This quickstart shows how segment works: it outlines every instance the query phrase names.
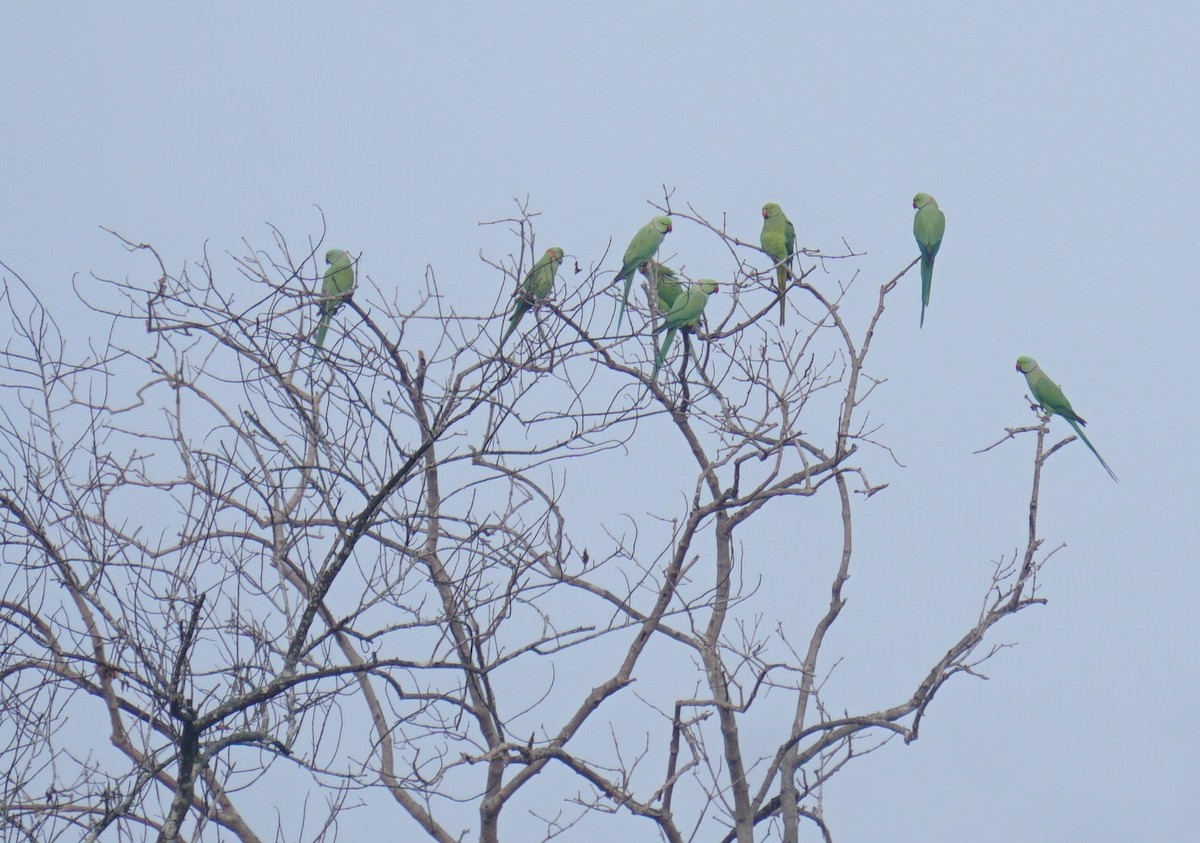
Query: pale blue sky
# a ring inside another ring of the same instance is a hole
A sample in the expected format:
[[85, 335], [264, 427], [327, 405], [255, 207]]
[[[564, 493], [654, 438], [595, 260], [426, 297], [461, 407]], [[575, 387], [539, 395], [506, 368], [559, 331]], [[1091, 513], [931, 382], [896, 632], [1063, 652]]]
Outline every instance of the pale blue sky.
[[[1123, 483], [1114, 485], [1077, 443], [1053, 459], [1043, 490], [1041, 530], [1049, 544], [1067, 543], [1042, 580], [1049, 603], [1001, 627], [1001, 639], [1020, 643], [989, 665], [990, 682], [954, 681], [933, 703], [919, 741], [854, 763], [826, 790], [827, 817], [841, 841], [1182, 840], [1195, 823], [1197, 736], [1185, 719], [1198, 686], [1196, 381], [1198, 125], [1200, 7], [1193, 3], [634, 3], [389, 4], [22, 4], [11, 8], [0, 65], [5, 132], [0, 180], [0, 258], [61, 308], [65, 319], [85, 319], [65, 301], [73, 278], [143, 271], [99, 225], [158, 247], [171, 266], [269, 241], [268, 221], [297, 243], [319, 234], [321, 206], [334, 243], [362, 254], [361, 271], [381, 287], [416, 293], [427, 263], [464, 310], [483, 287], [489, 308], [496, 291], [477, 254], [511, 248], [502, 232], [476, 223], [510, 214], [517, 196], [541, 211], [539, 239], [595, 261], [613, 238], [618, 252], [666, 187], [712, 218], [727, 212], [733, 232], [755, 240], [763, 201], [783, 203], [803, 245], [864, 250], [863, 279], [873, 287], [913, 258], [910, 199], [918, 189], [935, 194], [949, 218], [925, 330], [917, 331], [918, 297], [910, 274], [879, 335], [875, 372], [888, 379], [872, 412], [905, 468], [876, 463], [890, 489], [859, 509], [860, 559], [837, 648], [860, 659], [842, 682], [844, 703], [892, 702], [951, 643], [973, 612], [990, 560], [1012, 551], [1023, 537], [1029, 442], [971, 456], [1012, 426], [1031, 422], [1014, 358], [1032, 354], [1064, 388]], [[696, 274], [720, 275], [723, 250], [697, 227], [678, 226], [667, 245]]]

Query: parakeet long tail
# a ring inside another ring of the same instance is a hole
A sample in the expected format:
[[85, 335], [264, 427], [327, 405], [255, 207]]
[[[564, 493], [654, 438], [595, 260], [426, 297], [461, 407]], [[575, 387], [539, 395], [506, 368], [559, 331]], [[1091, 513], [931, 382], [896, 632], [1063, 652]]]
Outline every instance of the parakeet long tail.
[[934, 260], [933, 256], [926, 257], [922, 254], [920, 268], [922, 283], [922, 305], [920, 321], [920, 327], [923, 327], [926, 307], [928, 306], [930, 298], [932, 275]]
[[1112, 469], [1098, 452], [1083, 431], [1081, 425], [1071, 418], [1066, 418], [1080, 438], [1092, 452], [1113, 480], [1119, 483], [1119, 479]]
[[652, 375], [652, 382], [656, 381], [658, 373], [665, 359], [667, 353], [677, 332], [678, 329], [672, 328], [667, 330], [659, 351], [656, 357], [655, 364]]
[[622, 303], [619, 311], [617, 327], [617, 334], [619, 335], [632, 283], [632, 271], [625, 279]]
[[511, 319], [499, 341], [497, 349], [498, 351], [502, 349], [504, 344], [516, 327], [516, 321]]
[[779, 320], [781, 326], [785, 324], [786, 312], [786, 304], [785, 300], [787, 285], [789, 277], [789, 272], [788, 268], [784, 266], [779, 266], [777, 270], [779, 297], [780, 318]]
[[497, 348], [497, 352], [501, 349], [506, 341], [513, 332], [520, 321], [528, 309], [528, 305], [519, 300], [515, 306], [513, 314], [510, 318], [509, 323], [501, 337]]
[[332, 313], [327, 313], [321, 317], [314, 338], [310, 362], [315, 361], [318, 349], [322, 348], [330, 322], [332, 317]]

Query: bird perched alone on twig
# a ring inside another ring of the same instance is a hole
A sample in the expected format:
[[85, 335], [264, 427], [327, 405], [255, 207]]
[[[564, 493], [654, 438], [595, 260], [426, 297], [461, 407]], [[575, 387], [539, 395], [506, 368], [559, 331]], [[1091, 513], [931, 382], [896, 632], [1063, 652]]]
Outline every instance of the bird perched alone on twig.
[[1068, 421], [1080, 438], [1096, 457], [1114, 481], [1119, 482], [1118, 477], [1096, 449], [1082, 430], [1082, 426], [1087, 422], [1076, 413], [1060, 387], [1048, 378], [1035, 360], [1027, 356], [1020, 356], [1016, 364], [1016, 370], [1024, 374], [1035, 399], [1048, 414], [1061, 416]]

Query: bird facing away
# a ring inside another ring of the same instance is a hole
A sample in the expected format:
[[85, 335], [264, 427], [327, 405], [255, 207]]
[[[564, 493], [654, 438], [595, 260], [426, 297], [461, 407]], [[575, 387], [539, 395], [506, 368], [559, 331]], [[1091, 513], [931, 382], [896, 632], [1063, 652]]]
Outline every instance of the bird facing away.
[[556, 275], [564, 256], [564, 250], [559, 247], [550, 247], [535, 263], [528, 273], [515, 295], [516, 303], [507, 327], [500, 339], [498, 350], [502, 348], [505, 342], [529, 309], [547, 298], [552, 292]]
[[352, 293], [355, 286], [355, 277], [352, 258], [345, 250], [331, 248], [326, 252], [325, 259], [328, 267], [323, 276], [322, 295], [325, 300], [321, 302], [321, 315], [314, 339], [313, 359], [317, 349], [322, 348], [331, 319]]
[[653, 292], [656, 296], [658, 309], [665, 315], [683, 290], [675, 270], [653, 259], [649, 259], [641, 266], [639, 271], [648, 281]]
[[670, 216], [662, 215], [653, 218], [635, 234], [624, 254], [622, 267], [616, 277], [617, 282], [624, 280], [624, 291], [616, 330], [619, 334], [632, 282], [632, 274], [643, 264], [654, 256], [661, 244], [666, 234], [672, 231], [672, 221]]
[[1086, 421], [1076, 413], [1059, 386], [1049, 379], [1034, 359], [1027, 356], [1020, 356], [1016, 363], [1016, 370], [1024, 374], [1035, 399], [1048, 414], [1061, 416], [1068, 421], [1078, 435], [1096, 457], [1114, 481], [1120, 482], [1117, 476], [1101, 456], [1082, 430], [1082, 426], [1086, 425]]
[[934, 260], [940, 248], [945, 230], [945, 215], [939, 208], [935, 199], [927, 193], [917, 193], [913, 200], [913, 206], [916, 210], [914, 217], [913, 232], [920, 251], [920, 270], [922, 282], [922, 305], [920, 326], [923, 327], [925, 310], [929, 303]]
[[657, 354], [651, 380], [655, 381], [676, 333], [680, 330], [689, 331], [697, 325], [702, 315], [710, 295], [718, 291], [719, 285], [715, 280], [705, 279], [688, 286], [675, 300], [663, 321], [655, 330], [655, 334], [666, 331], [661, 347]]
[[763, 249], [776, 263], [776, 267], [780, 312], [780, 325], [784, 324], [786, 315], [785, 298], [786, 290], [795, 253], [795, 233], [794, 226], [777, 203], [767, 203], [762, 208], [763, 225], [760, 237], [760, 243]]

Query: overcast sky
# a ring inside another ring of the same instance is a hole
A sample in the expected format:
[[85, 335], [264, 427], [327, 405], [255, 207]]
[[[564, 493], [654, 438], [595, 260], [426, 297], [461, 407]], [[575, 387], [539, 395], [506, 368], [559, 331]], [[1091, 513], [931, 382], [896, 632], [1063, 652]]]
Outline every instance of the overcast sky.
[[[948, 645], [977, 606], [979, 578], [1023, 540], [1030, 441], [972, 456], [1012, 426], [1031, 422], [1015, 357], [1032, 354], [1065, 390], [1122, 482], [1116, 486], [1078, 442], [1054, 458], [1044, 484], [1041, 530], [1049, 544], [1067, 543], [1041, 581], [1049, 603], [1001, 626], [1001, 639], [1020, 644], [989, 664], [990, 681], [954, 681], [934, 702], [919, 739], [852, 764], [826, 791], [827, 818], [841, 841], [1177, 840], [1196, 825], [1197, 739], [1188, 719], [1197, 690], [1198, 498], [1197, 363], [1200, 6], [1190, 2], [633, 3], [380, 4], [13, 4], [1, 53], [0, 258], [75, 319], [67, 299], [72, 284], [137, 270], [103, 226], [158, 247], [173, 270], [202, 256], [270, 244], [269, 222], [299, 244], [320, 235], [320, 206], [332, 243], [362, 254], [361, 271], [381, 287], [416, 293], [429, 263], [449, 296], [496, 295], [477, 255], [511, 248], [500, 231], [477, 223], [511, 214], [517, 196], [541, 212], [538, 238], [591, 262], [614, 240], [618, 254], [666, 187], [711, 218], [727, 214], [733, 232], [754, 241], [765, 200], [783, 204], [803, 245], [864, 250], [863, 279], [876, 286], [913, 258], [911, 195], [932, 192], [949, 218], [925, 328], [919, 331], [916, 276], [909, 274], [880, 333], [874, 371], [887, 379], [872, 413], [903, 466], [887, 469], [888, 491], [860, 507], [860, 569], [850, 585], [847, 623], [877, 630], [921, 628], [900, 673], [906, 682]], [[668, 246], [696, 275], [718, 275], [729, 267], [703, 265], [722, 251], [696, 227], [678, 226]], [[871, 699], [869, 674], [844, 691], [847, 700]]]

